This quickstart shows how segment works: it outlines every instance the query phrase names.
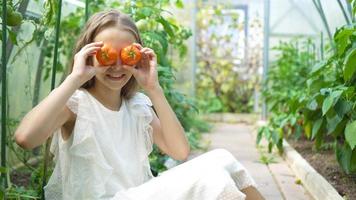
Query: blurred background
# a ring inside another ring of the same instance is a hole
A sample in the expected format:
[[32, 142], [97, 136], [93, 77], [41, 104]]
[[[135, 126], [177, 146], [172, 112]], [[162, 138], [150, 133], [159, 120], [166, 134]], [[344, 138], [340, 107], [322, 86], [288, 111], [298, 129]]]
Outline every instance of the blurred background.
[[[44, 145], [30, 151], [24, 150], [17, 146], [13, 137], [14, 131], [23, 117], [65, 79], [72, 60], [74, 45], [88, 17], [96, 12], [111, 8], [120, 10], [128, 14], [136, 21], [145, 45], [154, 49], [158, 56], [160, 84], [164, 87], [166, 96], [184, 127], [194, 153], [211, 149], [212, 140], [206, 142], [204, 134], [215, 131], [218, 123], [247, 123], [250, 127], [247, 132], [254, 132], [253, 126], [261, 119], [265, 125], [258, 128], [251, 144], [260, 143], [264, 139], [269, 153], [276, 151], [283, 152], [283, 141], [291, 137], [304, 145], [311, 141], [310, 154], [320, 149], [330, 151], [340, 175], [347, 177], [350, 181], [341, 186], [349, 185], [351, 189], [337, 190], [341, 196], [355, 192], [356, 152], [355, 74], [356, 62], [355, 1], [347, 0], [232, 0], [228, 1], [210, 0], [127, 0], [123, 1], [105, 0], [7, 0], [7, 21], [5, 25], [7, 36], [0, 41], [6, 48], [2, 47], [2, 75], [6, 73], [6, 91], [2, 90], [2, 99], [7, 102], [2, 106], [2, 136], [2, 196], [7, 192], [9, 199], [37, 199], [41, 197], [42, 187], [48, 179], [54, 166]], [[157, 174], [177, 164], [155, 147], [150, 159], [153, 173]], [[268, 164], [270, 157], [255, 158]], [[239, 130], [233, 129], [236, 137], [238, 139]], [[2, 6], [5, 0], [0, 0]]]

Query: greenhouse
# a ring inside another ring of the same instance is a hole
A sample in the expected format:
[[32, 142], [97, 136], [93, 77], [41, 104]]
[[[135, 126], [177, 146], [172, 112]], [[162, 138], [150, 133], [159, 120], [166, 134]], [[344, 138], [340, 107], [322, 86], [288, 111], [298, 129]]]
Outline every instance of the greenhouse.
[[261, 200], [356, 200], [356, 0], [126, 0], [1, 0], [1, 77], [0, 198], [12, 200], [78, 200]]

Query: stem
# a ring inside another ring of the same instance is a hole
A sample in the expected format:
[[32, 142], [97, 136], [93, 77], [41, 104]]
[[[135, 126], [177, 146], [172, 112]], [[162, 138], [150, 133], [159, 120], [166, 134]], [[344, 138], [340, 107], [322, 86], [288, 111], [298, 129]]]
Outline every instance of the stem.
[[346, 22], [347, 22], [347, 23], [349, 26], [351, 22], [350, 21], [349, 17], [348, 17], [344, 7], [341, 2], [341, 0], [337, 0], [338, 3], [340, 8], [341, 8], [343, 14]]
[[[62, 0], [58, 0], [58, 9], [56, 14], [57, 14], [55, 30], [56, 29], [55, 41], [54, 54], [52, 70], [51, 91], [55, 88], [56, 69], [58, 64], [58, 57], [59, 51], [58, 53], [59, 43], [60, 24], [61, 16], [62, 4]], [[43, 173], [42, 182], [41, 195], [42, 199], [45, 199], [44, 192], [44, 186], [46, 185], [47, 179], [47, 169], [49, 162], [49, 152], [50, 148], [51, 136], [46, 142], [45, 147], [45, 151], [43, 163]]]
[[325, 16], [324, 11], [320, 2], [320, 0], [317, 0], [317, 3], [316, 0], [313, 0], [313, 3], [317, 10], [318, 11], [323, 23], [326, 30], [332, 47], [335, 53], [335, 51], [336, 51], [334, 43], [332, 36], [327, 20]]
[[45, 56], [45, 50], [47, 46], [47, 41], [45, 40], [43, 40], [40, 47], [40, 53], [38, 61], [36, 73], [35, 77], [34, 90], [34, 94], [32, 103], [32, 107], [34, 107], [38, 104], [39, 100], [40, 89], [41, 85], [41, 81], [42, 73], [44, 66], [43, 67]]
[[320, 52], [321, 60], [325, 59], [324, 58], [324, 41], [322, 40], [324, 40], [323, 36], [324, 38], [323, 33], [321, 30], [321, 34], [320, 38], [321, 36], [320, 41]]
[[349, 15], [351, 19], [352, 22], [355, 22], [355, 17], [352, 10], [351, 2], [350, 2], [346, 0], [347, 9], [349, 13]]
[[87, 23], [87, 21], [89, 17], [89, 0], [86, 0], [85, 3], [85, 20]]
[[307, 65], [310, 66], [310, 57], [309, 59], [310, 51], [310, 43], [308, 39], [307, 44], [307, 56], [306, 57], [307, 61]]
[[[2, 25], [2, 63], [1, 67], [2, 71], [2, 76], [1, 74], [2, 80], [1, 82], [2, 86], [2, 97], [1, 106], [2, 110], [1, 115], [1, 167], [7, 168], [6, 167], [6, 129], [7, 119], [6, 106], [7, 102], [6, 99], [7, 93], [6, 95], [7, 82], [6, 78], [7, 70], [7, 60], [6, 56], [7, 34], [6, 24], [7, 18], [7, 1], [3, 0], [2, 7], [2, 21], [4, 22]], [[3, 173], [1, 177], [2, 179], [2, 184], [3, 188], [7, 188], [6, 173]]]
[[313, 41], [312, 46], [312, 62], [313, 60], [312, 64], [314, 65], [316, 62], [316, 45]]

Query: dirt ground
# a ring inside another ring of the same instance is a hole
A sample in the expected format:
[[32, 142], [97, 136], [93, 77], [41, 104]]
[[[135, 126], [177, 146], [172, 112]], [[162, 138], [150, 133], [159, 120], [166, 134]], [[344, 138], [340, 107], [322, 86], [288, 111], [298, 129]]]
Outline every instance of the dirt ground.
[[288, 142], [311, 164], [313, 168], [319, 172], [323, 176], [327, 179], [327, 180], [339, 193], [342, 196], [349, 200], [356, 200], [356, 176], [347, 175], [342, 171], [337, 162], [336, 157], [332, 148], [327, 147], [322, 150], [317, 151], [313, 149], [313, 142], [302, 138], [297, 141], [293, 139], [289, 139]]

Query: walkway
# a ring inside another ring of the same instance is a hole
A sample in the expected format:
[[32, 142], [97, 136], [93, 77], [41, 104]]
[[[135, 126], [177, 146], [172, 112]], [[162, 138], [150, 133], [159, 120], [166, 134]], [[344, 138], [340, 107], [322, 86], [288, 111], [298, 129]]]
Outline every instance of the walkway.
[[[224, 148], [231, 152], [249, 171], [257, 183], [260, 190], [267, 200], [312, 200], [312, 199], [305, 189], [299, 182], [286, 162], [277, 155], [276, 154], [272, 156], [266, 153], [266, 147], [256, 148], [255, 141], [253, 134], [253, 127], [244, 123], [237, 123], [233, 124], [225, 123], [215, 123], [211, 133], [204, 134], [203, 139], [211, 143], [209, 149]], [[259, 160], [263, 160], [267, 161], [272, 160], [277, 162], [269, 163], [269, 165], [264, 164]], [[261, 159], [261, 155], [265, 155], [265, 159]]]

